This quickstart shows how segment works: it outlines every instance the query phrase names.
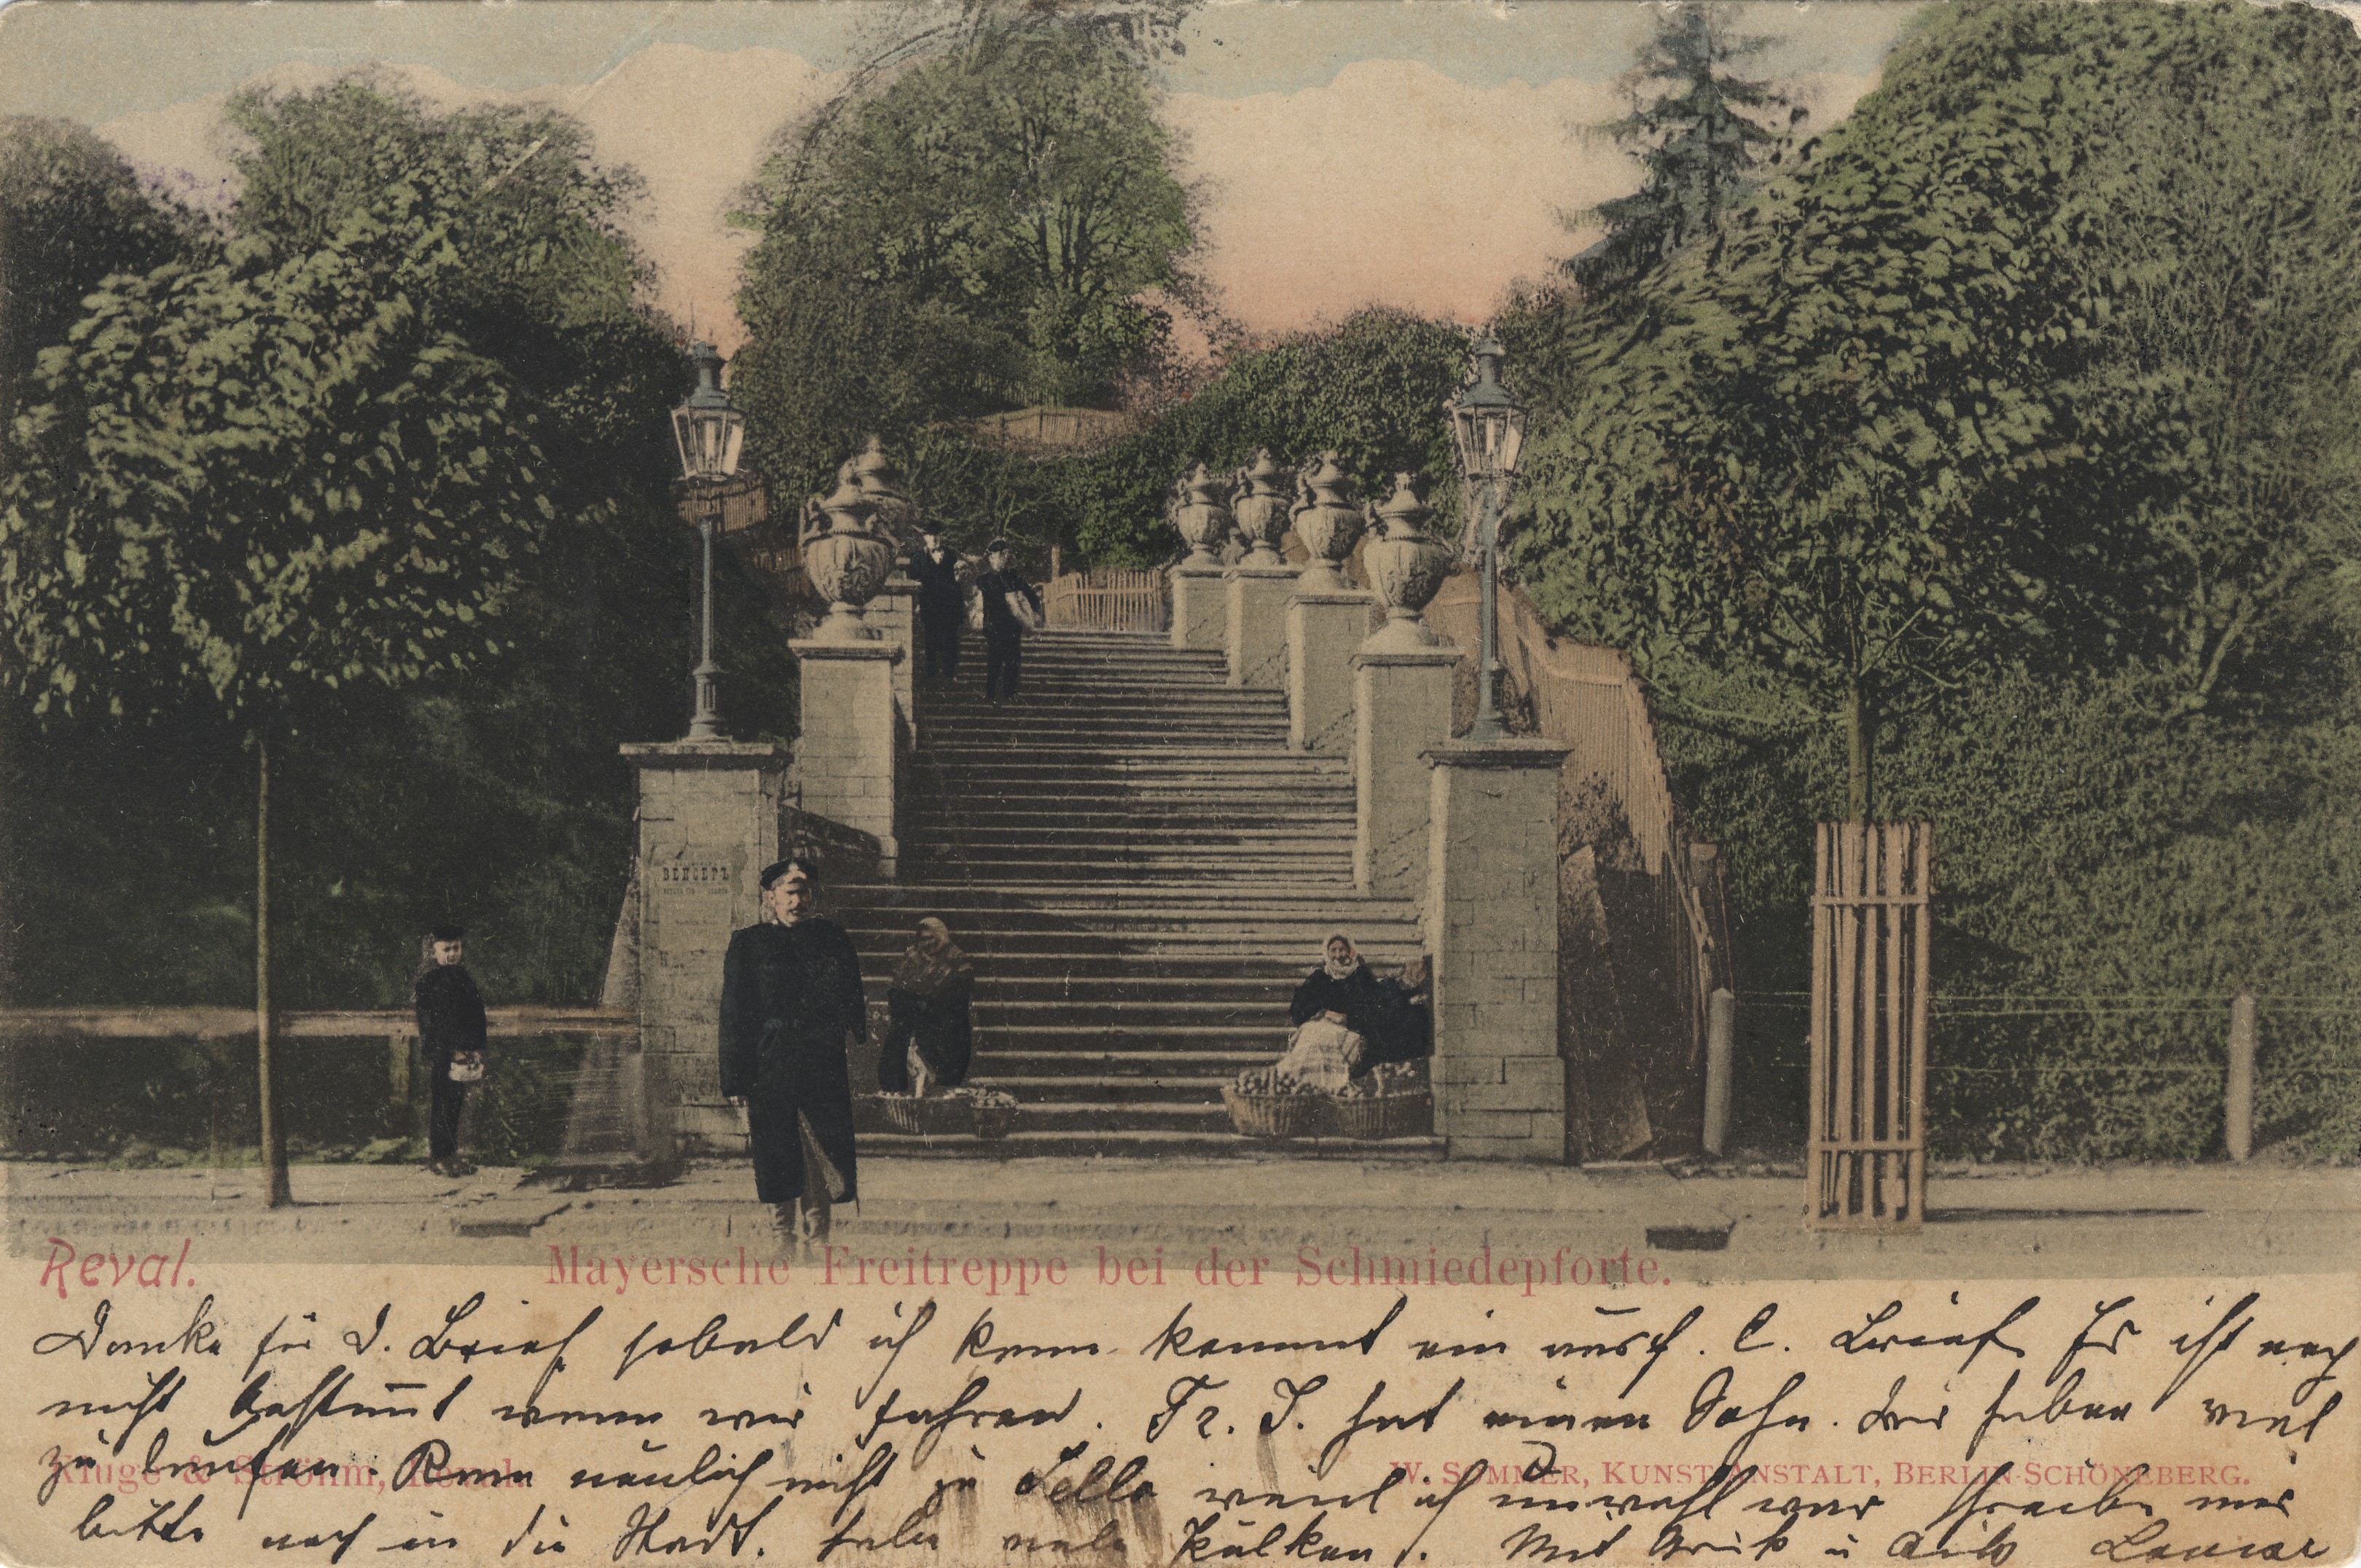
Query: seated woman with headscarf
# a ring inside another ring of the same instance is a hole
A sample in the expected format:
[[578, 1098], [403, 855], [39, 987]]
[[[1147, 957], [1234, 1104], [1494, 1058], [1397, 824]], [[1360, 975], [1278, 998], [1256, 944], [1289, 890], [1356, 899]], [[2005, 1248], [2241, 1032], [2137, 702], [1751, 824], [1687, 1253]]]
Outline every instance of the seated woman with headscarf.
[[877, 1065], [880, 1091], [893, 1094], [925, 1093], [929, 1086], [949, 1088], [961, 1085], [970, 1068], [972, 1043], [971, 1006], [974, 970], [966, 955], [954, 944], [945, 922], [932, 916], [918, 922], [915, 942], [906, 948], [889, 981], [887, 996], [889, 1024]]
[[1387, 997], [1347, 937], [1340, 933], [1329, 938], [1323, 966], [1312, 970], [1297, 989], [1290, 1012], [1296, 1029], [1288, 1051], [1276, 1065], [1277, 1069], [1321, 1090], [1342, 1089], [1361, 1068], [1386, 1018]]

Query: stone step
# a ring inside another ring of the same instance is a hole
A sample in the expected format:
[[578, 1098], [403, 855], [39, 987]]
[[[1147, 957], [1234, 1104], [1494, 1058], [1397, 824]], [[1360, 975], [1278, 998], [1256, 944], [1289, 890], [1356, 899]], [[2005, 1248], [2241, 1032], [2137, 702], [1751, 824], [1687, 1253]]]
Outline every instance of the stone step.
[[866, 1154], [908, 1157], [1015, 1159], [1034, 1157], [1092, 1156], [1148, 1159], [1180, 1157], [1224, 1157], [1266, 1160], [1271, 1157], [1335, 1159], [1364, 1163], [1430, 1162], [1444, 1157], [1444, 1140], [1433, 1136], [1371, 1142], [1326, 1137], [1278, 1140], [1248, 1139], [1228, 1132], [1218, 1133], [1144, 1129], [1098, 1133], [1014, 1132], [1003, 1139], [983, 1141], [963, 1135], [930, 1138], [901, 1134], [861, 1134], [858, 1147]]
[[1126, 995], [1007, 997], [995, 994], [996, 987], [981, 984], [971, 1006], [975, 1026], [1028, 1032], [1041, 1026], [1106, 1027], [1147, 1036], [1168, 1026], [1177, 1030], [1208, 1027], [1266, 1028], [1283, 1032], [1292, 1025], [1287, 1014], [1288, 997], [1251, 994], [1200, 999], [1164, 997], [1134, 998]]
[[[950, 902], [967, 908], [990, 907], [1047, 914], [1115, 906], [1204, 908], [1207, 902], [1192, 891], [1146, 880], [1128, 887], [1080, 893], [1065, 888], [1050, 888], [1018, 878], [983, 887], [965, 882], [939, 883], [915, 877], [893, 883], [851, 882], [824, 886], [821, 905], [840, 909], [889, 909]], [[1419, 910], [1414, 900], [1339, 895], [1329, 890], [1307, 890], [1290, 881], [1277, 880], [1230, 890], [1227, 896], [1240, 913], [1309, 906], [1323, 909], [1345, 909], [1375, 918], [1414, 919]]]
[[1188, 743], [1099, 745], [1064, 741], [1004, 745], [967, 740], [933, 744], [913, 754], [913, 776], [922, 781], [934, 773], [997, 777], [1011, 780], [1040, 778], [1084, 783], [1118, 781], [1148, 774], [1161, 778], [1199, 776], [1213, 782], [1244, 773], [1279, 778], [1335, 778], [1350, 785], [1351, 762], [1340, 753], [1293, 751], [1281, 741], [1260, 740], [1231, 745], [1206, 745], [1186, 737]]
[[939, 781], [914, 779], [907, 799], [913, 822], [923, 823], [931, 814], [968, 805], [995, 810], [1054, 813], [1063, 807], [1127, 813], [1146, 808], [1221, 818], [1235, 811], [1279, 811], [1312, 806], [1331, 814], [1347, 812], [1357, 804], [1349, 781], [1324, 774], [1261, 779], [1249, 774], [1199, 783], [1184, 793], [1174, 792], [1169, 781], [1149, 778], [1091, 782], [1054, 778]]
[[1101, 747], [1144, 748], [1255, 749], [1286, 745], [1290, 731], [1284, 716], [1195, 720], [1164, 715], [1101, 718], [1087, 715], [1045, 715], [1027, 722], [923, 718], [917, 729], [917, 744], [922, 751], [964, 751], [987, 748], [1015, 751], [1093, 749]]
[[1145, 1131], [1201, 1131], [1231, 1134], [1234, 1127], [1217, 1092], [1210, 1102], [1020, 1102], [1011, 1130], [1024, 1133], [1126, 1134]]
[[1285, 1049], [1286, 1014], [1280, 1010], [1277, 1024], [1194, 1023], [1141, 1026], [1112, 1023], [1030, 1023], [993, 1026], [978, 1044], [978, 1053], [997, 1058], [1012, 1052], [1059, 1054], [1070, 1052], [1149, 1056], [1175, 1064], [1193, 1060], [1195, 1052], [1244, 1054], [1254, 1058], [1248, 1065], [1274, 1061]]
[[[1005, 985], [1018, 981], [1046, 985], [1137, 985], [1150, 982], [1273, 985], [1290, 992], [1312, 967], [1310, 955], [1279, 957], [1191, 953], [1176, 955], [1122, 951], [1080, 952], [1052, 945], [1033, 946], [1024, 934], [954, 933], [961, 946], [976, 961], [984, 982]], [[912, 934], [907, 927], [858, 927], [851, 930], [865, 970], [881, 984], [898, 960]]]
[[1144, 857], [1125, 861], [1076, 861], [1046, 868], [1035, 863], [1038, 857], [1024, 856], [1000, 861], [930, 855], [915, 867], [934, 873], [964, 872], [988, 883], [1002, 867], [1021, 867], [1027, 874], [1049, 878], [1059, 885], [1080, 887], [1126, 883], [1143, 875], [1189, 882], [1213, 895], [1276, 869], [1299, 876], [1309, 885], [1328, 887], [1342, 896], [1351, 894], [1353, 883], [1349, 855], [1330, 861], [1286, 861], [1279, 863], [1191, 865], [1167, 858]]
[[[976, 1072], [1007, 1073], [1017, 1081], [1128, 1083], [1134, 1081], [1206, 1082], [1217, 1099], [1221, 1083], [1234, 1081], [1237, 1072], [1271, 1063], [1279, 1053], [1268, 1049], [1191, 1049], [1169, 1051], [1129, 1050], [1093, 1053], [1077, 1049], [1034, 1050], [996, 1038], [978, 1050]], [[1125, 1093], [1110, 1088], [1099, 1094], [1101, 1099], [1121, 1099]]]
[[1334, 822], [1323, 829], [1291, 824], [1254, 827], [1183, 828], [1159, 824], [1136, 823], [1108, 826], [1075, 826], [1055, 833], [1035, 826], [1005, 827], [986, 821], [941, 824], [906, 833], [901, 840], [906, 856], [931, 850], [971, 850], [970, 858], [1001, 858], [982, 852], [1004, 850], [1027, 854], [1102, 853], [1109, 850], [1135, 848], [1143, 852], [1234, 850], [1257, 853], [1308, 852], [1350, 854], [1352, 840], [1349, 822]]
[[1266, 872], [1312, 862], [1323, 864], [1351, 854], [1352, 836], [1340, 828], [1326, 832], [1306, 831], [1299, 828], [1177, 829], [1076, 828], [1056, 838], [1029, 828], [1014, 829], [949, 825], [906, 834], [901, 840], [905, 856], [1004, 864], [1047, 857], [1062, 865], [1083, 860], [1131, 865], [1161, 859], [1196, 866], [1250, 853]]
[[968, 1082], [1010, 1093], [1025, 1105], [1083, 1102], [1103, 1106], [1178, 1103], [1220, 1106], [1222, 1087], [1235, 1080], [1235, 1073], [1201, 1076], [1154, 1076], [1145, 1069], [1136, 1076], [1094, 1072], [1018, 1074], [1001, 1071], [1001, 1058], [978, 1057]]
[[[1168, 976], [1115, 971], [1094, 975], [1021, 972], [992, 970], [978, 974], [976, 994], [980, 1002], [1084, 1005], [1110, 1002], [1141, 1005], [1182, 1004], [1203, 1001], [1226, 1002], [1285, 1008], [1303, 975], [1268, 974], [1257, 976]], [[879, 970], [866, 972], [872, 992], [882, 998], [891, 977], [881, 961]]]
[[930, 802], [919, 831], [942, 834], [954, 828], [1034, 833], [1039, 841], [1057, 842], [1069, 834], [1119, 830], [1129, 834], [1210, 830], [1207, 815], [1217, 815], [1230, 832], [1296, 830], [1351, 835], [1356, 820], [1355, 813], [1334, 798], [1320, 800], [1317, 809], [1276, 801], [1258, 806], [1223, 806], [1213, 813], [1202, 804], [1138, 797], [1115, 802], [1057, 808], [1045, 795], [1012, 802], [994, 796], [941, 798]]

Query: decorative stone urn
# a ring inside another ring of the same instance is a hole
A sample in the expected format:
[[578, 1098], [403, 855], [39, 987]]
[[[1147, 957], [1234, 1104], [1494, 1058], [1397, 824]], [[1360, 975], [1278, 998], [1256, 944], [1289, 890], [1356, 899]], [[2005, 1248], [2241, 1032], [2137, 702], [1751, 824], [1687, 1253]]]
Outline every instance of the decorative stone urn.
[[873, 504], [864, 496], [852, 462], [839, 470], [839, 486], [825, 500], [814, 496], [806, 502], [800, 532], [804, 566], [814, 589], [830, 603], [828, 614], [814, 633], [815, 641], [858, 642], [879, 640], [879, 633], [864, 622], [863, 608], [883, 587], [894, 566], [894, 554], [888, 544], [873, 531]]
[[1288, 492], [1294, 485], [1294, 474], [1279, 465], [1268, 447], [1257, 447], [1248, 466], [1237, 471], [1231, 508], [1237, 530], [1248, 543], [1249, 551], [1239, 565], [1246, 568], [1283, 566], [1286, 563], [1278, 547], [1288, 527]]
[[1228, 500], [1232, 486], [1213, 476], [1202, 461], [1177, 482], [1168, 514], [1191, 552], [1182, 565], [1191, 567], [1219, 567], [1219, 546], [1227, 540], [1234, 526]]
[[1289, 515], [1291, 526], [1312, 556], [1297, 586], [1301, 593], [1346, 593], [1356, 589], [1340, 569], [1363, 532], [1365, 512], [1356, 482], [1342, 466], [1335, 451], [1321, 451], [1301, 464], [1298, 498]]
[[1425, 531], [1433, 513], [1420, 497], [1412, 473], [1396, 473], [1392, 496], [1368, 514], [1371, 537], [1363, 551], [1363, 564], [1372, 587], [1387, 609], [1388, 624], [1363, 644], [1364, 652], [1411, 652], [1434, 647], [1440, 642], [1422, 615], [1455, 565], [1454, 554], [1448, 545]]
[[872, 526], [893, 551], [902, 554], [916, 549], [922, 543], [919, 506], [907, 493], [904, 480], [885, 455], [880, 436], [871, 433], [862, 452], [852, 459], [851, 467], [862, 496], [873, 505]]

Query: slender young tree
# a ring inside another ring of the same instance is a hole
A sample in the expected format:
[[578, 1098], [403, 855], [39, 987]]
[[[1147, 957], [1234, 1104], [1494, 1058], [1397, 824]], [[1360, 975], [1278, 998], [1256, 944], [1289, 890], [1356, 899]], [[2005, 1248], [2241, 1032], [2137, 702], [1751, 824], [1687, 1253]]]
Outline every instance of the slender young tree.
[[425, 279], [449, 252], [443, 225], [421, 216], [409, 191], [393, 189], [302, 254], [276, 263], [249, 241], [210, 268], [180, 263], [106, 281], [65, 344], [44, 352], [14, 439], [36, 456], [0, 480], [0, 607], [11, 649], [6, 675], [39, 715], [152, 710], [193, 698], [211, 701], [246, 730], [256, 762], [255, 991], [263, 1150], [272, 1206], [291, 1201], [272, 1052], [270, 815], [284, 733], [308, 696], [358, 683], [404, 685], [498, 652], [494, 619], [550, 514], [539, 456], [499, 367], [426, 326], [399, 278]]
[[1592, 131], [1638, 156], [1645, 175], [1640, 191], [1567, 217], [1568, 227], [1605, 225], [1606, 236], [1565, 263], [1566, 269], [1591, 297], [1611, 294], [1664, 264], [1673, 254], [1708, 231], [1720, 215], [1755, 187], [1758, 170], [1779, 160], [1789, 126], [1806, 115], [1766, 81], [1741, 77], [1732, 66], [1763, 49], [1769, 39], [1738, 34], [1733, 15], [1721, 5], [1691, 3], [1660, 14], [1653, 35], [1620, 83], [1631, 112]]

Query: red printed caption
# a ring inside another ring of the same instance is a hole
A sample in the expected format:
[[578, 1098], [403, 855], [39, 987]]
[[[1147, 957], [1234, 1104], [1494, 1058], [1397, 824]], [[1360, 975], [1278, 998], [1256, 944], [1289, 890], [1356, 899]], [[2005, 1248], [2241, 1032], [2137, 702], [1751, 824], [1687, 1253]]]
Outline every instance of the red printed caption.
[[[43, 1289], [54, 1285], [59, 1299], [67, 1299], [70, 1285], [93, 1289], [123, 1288], [126, 1283], [138, 1288], [165, 1288], [180, 1287], [192, 1241], [183, 1237], [177, 1254], [100, 1251], [82, 1251], [65, 1239], [47, 1237], [50, 1250], [38, 1282]], [[195, 1279], [190, 1278], [185, 1283], [193, 1287]]]

